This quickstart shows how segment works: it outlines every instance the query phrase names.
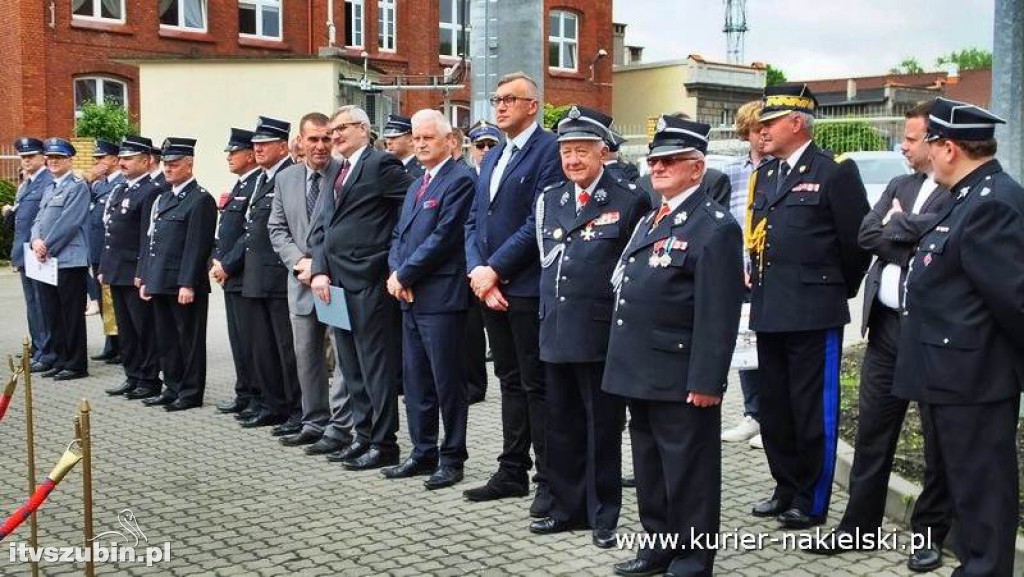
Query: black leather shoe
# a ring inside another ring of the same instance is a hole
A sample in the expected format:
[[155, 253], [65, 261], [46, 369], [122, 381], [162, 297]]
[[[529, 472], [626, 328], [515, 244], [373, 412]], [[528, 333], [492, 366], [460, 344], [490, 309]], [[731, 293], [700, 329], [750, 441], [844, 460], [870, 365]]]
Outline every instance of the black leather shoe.
[[350, 444], [348, 441], [335, 439], [323, 436], [319, 440], [303, 449], [306, 455], [326, 455], [334, 453], [345, 448]]
[[124, 395], [131, 392], [136, 388], [135, 384], [131, 382], [126, 380], [120, 385], [116, 387], [104, 390], [107, 395], [114, 396]]
[[397, 449], [387, 450], [379, 449], [375, 447], [371, 447], [362, 455], [356, 458], [343, 462], [343, 467], [348, 470], [356, 471], [363, 470], [377, 469], [388, 466], [397, 465], [399, 462], [399, 453]]
[[147, 398], [142, 400], [142, 404], [146, 406], [159, 406], [168, 405], [174, 402], [177, 399], [166, 391], [156, 396]]
[[528, 495], [529, 491], [525, 475], [521, 481], [517, 481], [499, 469], [488, 481], [485, 485], [464, 491], [463, 495], [468, 501], [481, 502], [513, 497], [524, 497]]
[[463, 469], [450, 466], [440, 466], [424, 483], [424, 487], [428, 490], [435, 490], [452, 486], [463, 480], [464, 476]]
[[636, 488], [636, 480], [634, 475], [630, 475], [622, 478], [622, 487], [627, 488]]
[[618, 575], [629, 577], [640, 577], [660, 574], [665, 572], [668, 568], [667, 565], [658, 563], [652, 560], [639, 558], [614, 564], [614, 572]]
[[566, 521], [558, 520], [552, 517], [548, 517], [531, 522], [529, 526], [529, 531], [536, 534], [546, 535], [584, 529], [588, 528], [586, 523]]
[[309, 430], [305, 430], [293, 435], [281, 436], [278, 439], [281, 444], [285, 446], [300, 446], [311, 445], [317, 442], [322, 438], [322, 434]]
[[751, 514], [756, 517], [775, 517], [787, 510], [790, 506], [790, 501], [773, 498], [756, 504], [752, 509]]
[[271, 431], [271, 435], [275, 437], [280, 437], [296, 435], [302, 432], [303, 426], [301, 422], [294, 422], [290, 420], [285, 420], [285, 421], [274, 426]]
[[64, 381], [81, 379], [89, 376], [88, 371], [76, 371], [68, 369], [64, 369], [52, 377], [56, 381]]
[[110, 350], [105, 350], [99, 354], [91, 356], [90, 355], [90, 359], [96, 361], [105, 361], [113, 358], [117, 356], [117, 352]]
[[120, 365], [123, 361], [119, 354], [105, 360], [105, 364], [114, 365]]
[[530, 516], [536, 518], [544, 518], [549, 516], [553, 504], [553, 500], [547, 485], [543, 483], [538, 483], [535, 493], [535, 497], [530, 507], [529, 512]]
[[240, 412], [234, 415], [234, 418], [239, 421], [245, 421], [251, 419], [259, 414], [259, 410], [251, 406], [244, 409]]
[[53, 365], [40, 362], [37, 361], [32, 363], [30, 367], [30, 373], [44, 373], [49, 371], [53, 369]]
[[806, 529], [824, 524], [825, 519], [824, 516], [811, 516], [804, 513], [796, 508], [790, 508], [777, 516], [776, 519], [785, 529]]
[[940, 547], [933, 546], [925, 549], [917, 550], [909, 556], [907, 563], [909, 569], [916, 572], [927, 572], [932, 571], [938, 568], [942, 565], [942, 553]]
[[174, 412], [187, 410], [200, 407], [202, 403], [188, 402], [183, 401], [180, 399], [178, 399], [173, 402], [164, 406], [164, 410], [170, 412]]
[[343, 462], [360, 457], [367, 452], [370, 447], [368, 443], [357, 441], [355, 441], [345, 448], [327, 455], [327, 461], [332, 462]]
[[225, 414], [240, 413], [247, 407], [247, 403], [238, 399], [234, 399], [229, 401], [223, 401], [216, 404], [216, 408], [219, 413]]
[[437, 461], [433, 459], [425, 460], [419, 460], [409, 457], [400, 464], [394, 467], [390, 467], [382, 470], [383, 477], [390, 479], [398, 479], [409, 478], [415, 476], [431, 475], [436, 470], [438, 465]]
[[40, 373], [40, 377], [51, 378], [60, 373], [63, 370], [59, 367], [53, 366], [48, 370], [44, 371]]
[[278, 415], [267, 412], [263, 412], [249, 420], [241, 422], [241, 426], [244, 428], [255, 428], [281, 424], [287, 420], [287, 416]]
[[595, 546], [604, 549], [608, 549], [614, 547], [616, 543], [616, 531], [613, 529], [595, 529], [592, 533], [592, 541]]
[[154, 388], [138, 386], [126, 394], [126, 398], [132, 400], [147, 399], [159, 396], [161, 393], [158, 388]]

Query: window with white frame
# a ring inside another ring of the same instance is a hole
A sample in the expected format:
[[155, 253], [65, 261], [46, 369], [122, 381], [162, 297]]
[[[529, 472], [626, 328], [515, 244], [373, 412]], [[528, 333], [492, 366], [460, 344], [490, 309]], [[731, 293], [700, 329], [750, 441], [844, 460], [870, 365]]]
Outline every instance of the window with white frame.
[[125, 18], [125, 11], [124, 0], [72, 0], [72, 13], [73, 17], [91, 18], [124, 22]]
[[469, 57], [468, 48], [466, 24], [468, 20], [468, 2], [464, 0], [439, 0], [440, 15], [439, 22], [440, 35], [439, 48], [439, 54], [444, 57], [457, 57], [462, 56]]
[[207, 0], [159, 0], [159, 14], [161, 26], [181, 28], [193, 31], [207, 31]]
[[81, 114], [82, 107], [88, 102], [112, 104], [128, 109], [128, 97], [127, 84], [123, 81], [105, 77], [94, 76], [96, 77], [82, 77], [74, 79], [75, 109], [76, 120]]
[[393, 52], [396, 48], [396, 8], [397, 0], [378, 0], [378, 33], [379, 39], [378, 48], [383, 51]]
[[345, 16], [346, 20], [345, 39], [346, 46], [351, 47], [363, 47], [364, 43], [363, 39], [364, 33], [364, 9], [363, 0], [346, 0], [345, 5]]
[[468, 106], [459, 104], [454, 104], [451, 106], [450, 121], [452, 126], [460, 128], [464, 130], [468, 130], [470, 117], [470, 109]]
[[278, 40], [282, 38], [282, 0], [239, 0], [239, 28], [240, 34], [265, 39]]
[[576, 71], [578, 67], [577, 59], [578, 47], [578, 15], [567, 11], [554, 10], [549, 13], [549, 21], [548, 64], [550, 68]]

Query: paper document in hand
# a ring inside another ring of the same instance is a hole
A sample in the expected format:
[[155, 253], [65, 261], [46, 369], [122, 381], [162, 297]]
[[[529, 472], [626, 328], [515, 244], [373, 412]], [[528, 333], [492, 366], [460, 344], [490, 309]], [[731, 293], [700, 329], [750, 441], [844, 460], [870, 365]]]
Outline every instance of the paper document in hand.
[[330, 304], [325, 303], [320, 299], [314, 296], [315, 310], [319, 321], [325, 324], [345, 330], [351, 330], [351, 326], [344, 289], [338, 287], [330, 286]]
[[40, 262], [28, 243], [23, 243], [25, 259], [25, 272], [26, 276], [33, 279], [50, 285], [57, 286], [58, 282], [58, 260], [54, 257], [50, 257], [44, 262]]

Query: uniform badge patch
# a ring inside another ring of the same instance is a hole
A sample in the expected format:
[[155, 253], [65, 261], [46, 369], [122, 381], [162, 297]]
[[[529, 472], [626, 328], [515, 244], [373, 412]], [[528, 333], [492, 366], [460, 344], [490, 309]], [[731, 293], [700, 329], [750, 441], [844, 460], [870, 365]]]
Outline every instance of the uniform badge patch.
[[562, 206], [566, 205], [569, 200], [570, 196], [568, 191], [565, 191], [561, 197], [560, 200], [560, 205]]
[[610, 211], [601, 214], [598, 218], [593, 220], [590, 225], [596, 226], [600, 226], [604, 225], [613, 224], [620, 220], [620, 211]]
[[688, 216], [686, 211], [682, 211], [675, 216], [673, 220], [673, 225], [679, 225], [683, 223], [687, 220]]
[[984, 187], [979, 195], [983, 197], [988, 195], [991, 193], [991, 189], [987, 187]]
[[593, 198], [599, 204], [606, 204], [608, 200], [607, 192], [602, 188], [595, 191]]

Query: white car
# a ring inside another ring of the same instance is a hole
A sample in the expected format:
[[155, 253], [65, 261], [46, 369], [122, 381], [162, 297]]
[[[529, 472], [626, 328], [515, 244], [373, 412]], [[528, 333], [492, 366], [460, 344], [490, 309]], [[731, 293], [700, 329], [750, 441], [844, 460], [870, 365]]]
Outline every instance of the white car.
[[851, 159], [856, 163], [867, 192], [867, 198], [870, 206], [874, 207], [888, 184], [893, 178], [900, 175], [909, 174], [913, 172], [901, 153], [892, 151], [862, 151], [842, 154], [836, 158], [837, 162], [847, 159]]

